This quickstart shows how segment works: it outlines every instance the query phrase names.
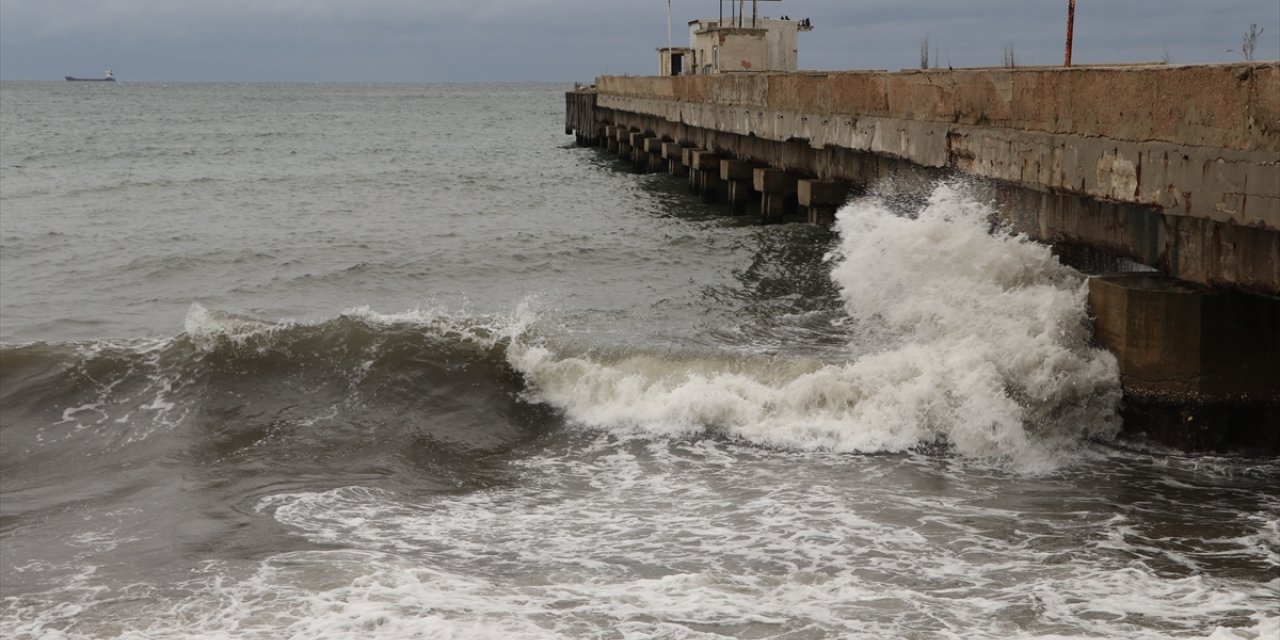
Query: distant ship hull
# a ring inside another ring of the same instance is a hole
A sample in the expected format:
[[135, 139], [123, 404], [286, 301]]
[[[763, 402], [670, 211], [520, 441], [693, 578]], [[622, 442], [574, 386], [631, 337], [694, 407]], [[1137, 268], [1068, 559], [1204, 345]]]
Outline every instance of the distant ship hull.
[[65, 76], [66, 81], [87, 82], [115, 82], [115, 77], [93, 78], [80, 78], [69, 76]]

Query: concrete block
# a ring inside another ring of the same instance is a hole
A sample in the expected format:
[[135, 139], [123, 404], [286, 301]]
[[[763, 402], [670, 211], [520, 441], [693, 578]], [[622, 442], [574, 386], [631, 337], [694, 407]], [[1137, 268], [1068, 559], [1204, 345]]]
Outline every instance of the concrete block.
[[651, 136], [644, 139], [643, 148], [646, 153], [661, 153], [661, 148], [664, 143], [661, 139], [655, 136]]
[[722, 158], [713, 152], [702, 150], [695, 150], [690, 153], [690, 164], [691, 168], [701, 171], [714, 172], [718, 177], [720, 169], [719, 165]]
[[681, 160], [684, 148], [680, 143], [672, 142], [664, 142], [661, 146], [661, 154], [664, 159], [673, 160]]
[[1095, 319], [1095, 337], [1098, 343], [1116, 355], [1125, 380], [1144, 389], [1178, 392], [1192, 391], [1200, 368], [1200, 292], [1161, 275], [1145, 275], [1096, 277], [1089, 280], [1089, 299]]
[[753, 186], [756, 191], [764, 193], [777, 193], [786, 194], [797, 193], [798, 176], [779, 169], [765, 168], [754, 168], [753, 173]]
[[748, 181], [752, 180], [752, 165], [746, 161], [729, 159], [722, 159], [720, 162], [720, 177], [724, 180], [739, 180]]
[[1089, 280], [1089, 301], [1095, 317], [1095, 339], [1117, 356], [1125, 392], [1146, 395], [1192, 394], [1200, 399], [1253, 397], [1271, 401], [1280, 399], [1280, 309], [1280, 301], [1271, 298], [1203, 288], [1170, 277], [1147, 273], [1094, 277]]
[[811, 207], [815, 205], [834, 205], [838, 206], [844, 204], [848, 196], [849, 186], [844, 182], [806, 179], [800, 179], [797, 183], [797, 198], [800, 204], [807, 207]]
[[643, 132], [637, 131], [630, 132], [628, 142], [634, 148], [638, 148], [643, 149], [644, 141], [649, 136]]

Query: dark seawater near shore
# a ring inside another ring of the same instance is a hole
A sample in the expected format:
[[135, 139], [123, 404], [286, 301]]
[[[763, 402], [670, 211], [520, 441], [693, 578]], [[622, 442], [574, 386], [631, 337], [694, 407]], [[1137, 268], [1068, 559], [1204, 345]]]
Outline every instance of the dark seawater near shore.
[[669, 175], [637, 175], [599, 150], [574, 148], [562, 129], [564, 87], [556, 85], [323, 85], [0, 82], [0, 636], [7, 638], [1274, 638], [1280, 631], [1280, 459], [1178, 454], [1117, 437], [1119, 392], [1114, 358], [1090, 346], [1084, 279], [1039, 246], [989, 228], [987, 206], [965, 183], [881, 184], [844, 208], [831, 231], [795, 224], [760, 227], [699, 202]]

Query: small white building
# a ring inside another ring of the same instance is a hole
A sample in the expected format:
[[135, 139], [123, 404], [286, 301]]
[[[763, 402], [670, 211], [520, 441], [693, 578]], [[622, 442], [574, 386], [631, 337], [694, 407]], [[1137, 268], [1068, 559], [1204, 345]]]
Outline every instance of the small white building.
[[727, 20], [697, 20], [689, 22], [692, 61], [686, 61], [687, 73], [701, 75], [737, 72], [792, 72], [798, 69], [798, 32], [812, 30], [811, 23], [807, 20], [746, 18]]

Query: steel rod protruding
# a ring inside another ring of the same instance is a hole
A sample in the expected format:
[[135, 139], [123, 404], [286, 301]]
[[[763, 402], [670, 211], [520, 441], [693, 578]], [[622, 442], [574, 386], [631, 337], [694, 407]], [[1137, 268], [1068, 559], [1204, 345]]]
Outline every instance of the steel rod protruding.
[[1070, 67], [1072, 63], [1072, 55], [1073, 33], [1074, 17], [1076, 4], [1076, 0], [1069, 0], [1068, 15], [1066, 38], [1065, 57], [1064, 66]]

